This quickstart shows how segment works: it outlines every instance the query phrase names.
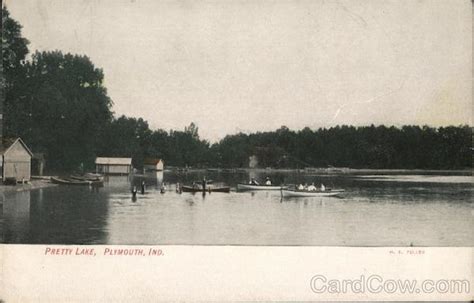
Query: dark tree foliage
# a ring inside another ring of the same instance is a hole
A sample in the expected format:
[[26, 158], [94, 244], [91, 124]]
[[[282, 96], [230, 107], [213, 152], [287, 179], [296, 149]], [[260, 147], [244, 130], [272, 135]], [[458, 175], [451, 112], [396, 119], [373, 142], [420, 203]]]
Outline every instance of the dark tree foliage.
[[0, 126], [0, 132], [4, 128], [4, 132], [5, 136], [14, 136], [16, 128], [27, 118], [24, 114], [25, 109], [21, 101], [25, 97], [24, 94], [25, 85], [24, 81], [25, 77], [24, 63], [28, 50], [29, 41], [21, 36], [21, 25], [16, 21], [10, 17], [10, 13], [4, 6], [2, 9], [2, 50], [1, 83], [1, 93], [0, 97], [3, 102], [0, 106], [0, 110], [3, 110], [5, 125]]
[[101, 136], [100, 144], [98, 152], [98, 156], [113, 157], [132, 157], [138, 161], [143, 160], [143, 151], [145, 148], [144, 143], [149, 139], [151, 132], [149, 129], [148, 123], [142, 119], [127, 118], [122, 116], [117, 119], [113, 119], [109, 124], [107, 124]]
[[226, 137], [213, 147], [219, 165], [227, 167], [244, 167], [248, 165], [248, 158], [252, 155], [257, 155], [260, 167], [290, 167], [294, 168], [309, 167], [338, 167], [388, 169], [462, 169], [471, 167], [471, 140], [472, 132], [469, 126], [454, 126], [435, 128], [424, 126], [405, 126], [401, 128], [381, 126], [352, 127], [343, 125], [327, 129], [312, 130], [307, 127], [297, 132], [291, 131], [284, 127], [274, 132], [257, 133], [249, 135], [239, 134]]
[[101, 142], [98, 155], [110, 157], [132, 157], [134, 167], [139, 168], [143, 168], [143, 160], [146, 158], [161, 158], [165, 160], [167, 165], [203, 167], [208, 166], [209, 162], [209, 142], [199, 139], [198, 130], [197, 126], [193, 122], [183, 131], [175, 131], [171, 130], [169, 133], [160, 129], [154, 131], [150, 130], [147, 122], [140, 118], [139, 119], [122, 116], [117, 119], [113, 119], [107, 126], [101, 136]]
[[111, 108], [112, 103], [103, 84], [103, 72], [94, 66], [88, 57], [61, 53], [59, 50], [54, 52], [36, 52], [30, 61], [25, 64], [28, 86], [25, 101], [30, 119], [18, 130], [34, 149], [47, 151], [47, 159], [50, 167], [71, 169], [83, 163], [89, 163], [94, 159], [97, 152], [99, 134], [104, 131], [112, 117]]
[[8, 136], [21, 136], [35, 152], [45, 152], [49, 168], [54, 170], [73, 169], [79, 167], [81, 163], [90, 164], [96, 155], [99, 135], [108, 124], [112, 116], [110, 109], [112, 104], [103, 85], [103, 74], [101, 70], [96, 68], [86, 56], [64, 54], [59, 51], [53, 52], [36, 52], [31, 59], [23, 64], [24, 76], [19, 85], [15, 86], [15, 95], [19, 98], [12, 98], [7, 104], [6, 132]]
[[33, 54], [30, 60], [26, 60], [28, 41], [21, 36], [21, 25], [10, 17], [9, 13], [5, 8], [2, 12], [3, 31], [2, 36], [2, 51], [5, 100], [4, 98], [4, 127], [3, 134], [7, 137], [21, 137], [30, 147], [35, 152], [42, 152], [46, 153], [48, 168], [55, 170], [73, 169], [83, 164], [93, 163], [97, 151], [99, 134], [103, 132], [112, 117], [110, 109], [112, 104], [103, 85], [104, 76], [102, 70], [95, 68], [88, 57], [69, 54], [64, 54], [60, 51], [48, 52], [37, 52]]
[[3, 71], [8, 80], [7, 83], [11, 84], [15, 78], [14, 76], [22, 66], [28, 52], [28, 47], [29, 41], [21, 36], [21, 30], [22, 26], [16, 21], [10, 17], [10, 13], [5, 6], [2, 10], [2, 53]]

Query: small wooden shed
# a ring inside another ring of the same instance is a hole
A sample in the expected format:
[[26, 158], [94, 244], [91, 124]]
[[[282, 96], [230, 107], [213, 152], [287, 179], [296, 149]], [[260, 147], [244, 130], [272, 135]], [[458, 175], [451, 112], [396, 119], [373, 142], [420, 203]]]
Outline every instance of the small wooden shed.
[[2, 179], [4, 183], [8, 180], [23, 181], [30, 181], [31, 177], [31, 161], [33, 154], [20, 137], [15, 139], [3, 139], [1, 146], [0, 144], [1, 165]]
[[146, 158], [144, 161], [144, 169], [147, 171], [162, 171], [164, 168], [164, 162], [162, 159], [152, 158]]
[[97, 157], [95, 162], [96, 166], [96, 173], [106, 174], [127, 175], [131, 173], [132, 169], [132, 159], [130, 158], [103, 157], [102, 157]]

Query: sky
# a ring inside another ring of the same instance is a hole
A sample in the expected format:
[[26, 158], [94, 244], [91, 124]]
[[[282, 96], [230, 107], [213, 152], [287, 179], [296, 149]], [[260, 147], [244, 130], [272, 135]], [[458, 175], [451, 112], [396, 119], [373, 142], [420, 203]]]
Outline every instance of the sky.
[[144, 118], [154, 128], [182, 130], [193, 121], [198, 125], [200, 136], [213, 142], [233, 133], [274, 130], [284, 125], [292, 129], [328, 127], [344, 124], [357, 126], [375, 124], [397, 125], [412, 124], [438, 126], [467, 124], [472, 125], [472, 14], [471, 1], [464, 0], [436, 1], [411, 0], [389, 1], [342, 1], [269, 0], [263, 1], [119, 0], [6, 0], [11, 16], [23, 25], [23, 34], [30, 42], [30, 51], [60, 50], [89, 56], [96, 66], [103, 69], [108, 93], [114, 102], [113, 111], [117, 114]]

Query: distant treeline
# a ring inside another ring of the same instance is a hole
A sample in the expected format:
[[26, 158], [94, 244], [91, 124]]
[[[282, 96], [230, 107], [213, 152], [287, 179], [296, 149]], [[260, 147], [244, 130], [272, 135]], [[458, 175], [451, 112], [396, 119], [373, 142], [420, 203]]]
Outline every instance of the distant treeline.
[[82, 166], [92, 170], [96, 156], [132, 157], [135, 168], [140, 168], [145, 157], [163, 158], [167, 166], [216, 167], [248, 167], [250, 156], [257, 160], [260, 167], [349, 167], [353, 168], [458, 169], [471, 167], [471, 128], [467, 126], [433, 128], [425, 126], [404, 126], [400, 128], [381, 126], [353, 127], [345, 126], [312, 130], [307, 128], [295, 132], [283, 126], [277, 131], [230, 135], [214, 145], [199, 138], [198, 127], [193, 122], [183, 130], [151, 130], [147, 122], [142, 119], [114, 116], [112, 109], [113, 101], [108, 97], [102, 70], [95, 67], [88, 57], [63, 53], [59, 51], [49, 52], [36, 52], [27, 60], [28, 41], [21, 36], [21, 26], [9, 16], [8, 10], [3, 10], [3, 38], [2, 42], [4, 102], [4, 136], [9, 137], [20, 136], [36, 152], [45, 153], [48, 168], [52, 170], [73, 170]]
[[239, 167], [247, 165], [249, 155], [256, 155], [259, 165], [263, 167], [339, 167], [362, 168], [405, 169], [459, 169], [471, 167], [471, 128], [467, 126], [433, 128], [426, 126], [404, 126], [400, 128], [372, 125], [365, 127], [341, 126], [312, 130], [308, 128], [298, 131], [292, 131], [284, 126], [273, 132], [258, 133], [249, 135], [241, 134], [228, 136], [213, 147], [217, 152], [216, 162], [223, 166]]

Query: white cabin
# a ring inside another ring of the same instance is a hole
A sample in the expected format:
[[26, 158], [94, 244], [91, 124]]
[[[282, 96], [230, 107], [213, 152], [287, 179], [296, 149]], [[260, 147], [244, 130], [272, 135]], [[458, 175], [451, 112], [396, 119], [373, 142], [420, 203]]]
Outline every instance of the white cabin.
[[1, 156], [0, 167], [2, 174], [2, 179], [4, 183], [8, 178], [9, 179], [19, 182], [22, 181], [30, 181], [31, 177], [31, 161], [33, 154], [20, 137], [15, 139], [4, 139], [0, 147], [0, 154]]
[[162, 171], [164, 168], [164, 161], [161, 159], [150, 158], [146, 158], [144, 161], [144, 169], [147, 171]]

